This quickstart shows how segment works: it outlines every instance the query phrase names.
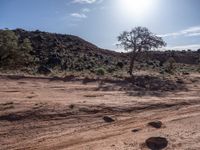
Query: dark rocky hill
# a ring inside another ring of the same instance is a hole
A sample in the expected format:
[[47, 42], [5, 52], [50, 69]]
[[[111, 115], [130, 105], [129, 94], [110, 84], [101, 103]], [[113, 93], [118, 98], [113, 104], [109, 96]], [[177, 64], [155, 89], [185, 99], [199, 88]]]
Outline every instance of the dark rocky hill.
[[[44, 72], [46, 71], [55, 69], [69, 71], [80, 71], [87, 70], [93, 72], [99, 68], [103, 68], [107, 71], [111, 73], [124, 67], [126, 67], [129, 62], [129, 53], [120, 53], [108, 50], [102, 49], [91, 43], [84, 40], [78, 36], [61, 34], [52, 33], [44, 32], [38, 30], [34, 31], [26, 31], [22, 29], [17, 29], [12, 31], [17, 35], [19, 42], [23, 42], [24, 39], [29, 39], [31, 43], [32, 49], [30, 53], [34, 61], [34, 65], [36, 69], [40, 72]], [[171, 57], [173, 57], [177, 63], [190, 64], [198, 64], [200, 61], [200, 52], [198, 51], [195, 52], [191, 51], [164, 51], [166, 52], [158, 51], [152, 51], [148, 53], [148, 61], [152, 61], [156, 60], [159, 61], [161, 66], [165, 62]], [[142, 58], [144, 58], [142, 54]]]
[[154, 51], [150, 52], [149, 51], [149, 55], [150, 59], [155, 60], [157, 60], [161, 62], [162, 63], [169, 59], [171, 57], [173, 57], [177, 63], [188, 64], [199, 64], [200, 62], [200, 52], [196, 51], [163, 51], [165, 52], [157, 51], [152, 52]]
[[21, 29], [13, 30], [22, 42], [23, 39], [27, 38], [31, 41], [33, 49], [32, 54], [34, 57], [38, 59], [38, 64], [45, 67], [52, 68], [56, 67], [60, 69], [67, 70], [74, 70], [78, 71], [87, 70], [93, 71], [96, 69], [101, 67], [112, 70], [116, 69], [117, 66], [121, 67], [125, 64], [127, 64], [126, 54], [123, 54], [112, 51], [106, 50], [99, 48], [95, 45], [84, 40], [77, 36], [60, 34], [50, 33], [38, 31], [26, 31]]

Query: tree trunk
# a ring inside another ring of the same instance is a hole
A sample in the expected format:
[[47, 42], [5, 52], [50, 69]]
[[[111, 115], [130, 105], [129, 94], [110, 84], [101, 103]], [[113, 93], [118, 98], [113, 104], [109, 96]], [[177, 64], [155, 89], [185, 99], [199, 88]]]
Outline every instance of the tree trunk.
[[133, 76], [133, 69], [135, 60], [136, 54], [135, 52], [132, 52], [130, 65], [129, 72], [130, 76]]

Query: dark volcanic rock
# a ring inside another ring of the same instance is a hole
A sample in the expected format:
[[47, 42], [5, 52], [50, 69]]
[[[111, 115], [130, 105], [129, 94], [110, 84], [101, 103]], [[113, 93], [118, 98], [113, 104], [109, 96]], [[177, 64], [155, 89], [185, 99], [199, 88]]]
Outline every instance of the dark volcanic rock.
[[149, 56], [150, 60], [157, 60], [159, 61], [161, 66], [162, 66], [164, 62], [166, 62], [171, 56], [177, 63], [192, 64], [198, 64], [198, 59], [200, 55], [199, 54], [196, 50], [196, 52], [190, 51], [164, 51], [166, 52], [158, 51], [152, 51], [148, 53], [148, 58]]
[[103, 119], [105, 122], [110, 122], [108, 123], [113, 122], [115, 121], [115, 120], [108, 116], [104, 116]]
[[147, 147], [152, 150], [160, 150], [165, 148], [166, 146], [167, 148], [168, 143], [167, 139], [162, 137], [152, 137], [148, 139], [147, 138], [146, 143]]
[[153, 127], [156, 128], [161, 128], [162, 126], [162, 122], [160, 121], [152, 121], [154, 122], [149, 122], [148, 125]]
[[137, 128], [135, 129], [133, 129], [132, 132], [138, 132], [143, 129]]
[[[95, 69], [103, 66], [105, 67], [113, 65], [114, 66], [117, 64], [118, 60], [128, 60], [128, 56], [125, 54], [123, 54], [112, 51], [99, 48], [95, 45], [77, 36], [64, 34], [60, 34], [44, 32], [38, 30], [34, 31], [26, 31], [21, 29], [13, 30], [18, 37], [21, 42], [23, 39], [28, 38], [30, 41], [33, 49], [31, 53], [32, 53], [34, 58], [38, 60], [36, 65], [41, 66], [43, 65], [52, 68], [59, 66], [56, 68], [60, 68], [71, 71], [81, 71], [85, 69]], [[119, 64], [119, 67], [122, 67], [123, 64]], [[106, 63], [106, 60], [110, 61]]]

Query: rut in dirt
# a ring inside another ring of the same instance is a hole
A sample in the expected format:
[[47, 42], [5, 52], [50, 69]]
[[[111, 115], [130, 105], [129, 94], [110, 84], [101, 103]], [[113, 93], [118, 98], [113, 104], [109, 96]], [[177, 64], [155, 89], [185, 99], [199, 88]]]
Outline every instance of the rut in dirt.
[[145, 104], [144, 104], [137, 106], [131, 106], [133, 107], [127, 106], [120, 106], [110, 107], [102, 105], [96, 105], [98, 106], [90, 105], [74, 105], [72, 108], [71, 105], [61, 108], [57, 110], [52, 108], [42, 107], [38, 109], [32, 109], [24, 111], [11, 113], [6, 113], [0, 116], [0, 121], [11, 121], [32, 120], [58, 120], [76, 118], [78, 119], [78, 115], [82, 118], [87, 118], [88, 116], [96, 118], [97, 117], [102, 117], [106, 115], [113, 114], [118, 115], [116, 114], [125, 113], [138, 112], [145, 111], [162, 109], [173, 108], [179, 108], [192, 105], [199, 104], [200, 104], [200, 100], [192, 100], [194, 101], [186, 102], [166, 103]]

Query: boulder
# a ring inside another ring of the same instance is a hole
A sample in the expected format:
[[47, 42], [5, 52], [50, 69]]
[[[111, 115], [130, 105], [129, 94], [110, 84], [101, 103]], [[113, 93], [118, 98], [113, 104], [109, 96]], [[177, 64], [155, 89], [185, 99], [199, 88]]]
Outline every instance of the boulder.
[[160, 150], [165, 148], [166, 146], [167, 148], [168, 143], [167, 139], [163, 137], [151, 137], [147, 139], [145, 143], [146, 143], [147, 147], [152, 150]]
[[148, 125], [158, 129], [159, 128], [163, 127], [162, 126], [162, 122], [160, 121], [152, 121], [154, 122], [149, 122]]
[[110, 123], [110, 122], [114, 122], [115, 120], [108, 116], [104, 116], [103, 119], [104, 121]]

